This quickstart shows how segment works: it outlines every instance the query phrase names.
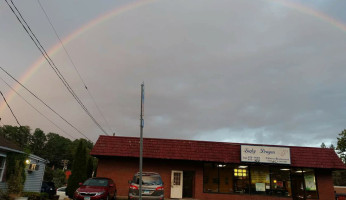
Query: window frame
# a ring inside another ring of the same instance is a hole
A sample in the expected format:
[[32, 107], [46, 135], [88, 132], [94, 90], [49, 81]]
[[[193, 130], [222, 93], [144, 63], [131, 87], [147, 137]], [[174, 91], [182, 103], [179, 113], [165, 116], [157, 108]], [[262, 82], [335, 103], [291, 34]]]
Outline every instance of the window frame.
[[3, 157], [3, 161], [4, 162], [0, 163], [0, 182], [4, 182], [3, 179], [5, 171], [6, 165], [6, 161], [7, 155], [5, 154], [0, 153], [0, 157]]

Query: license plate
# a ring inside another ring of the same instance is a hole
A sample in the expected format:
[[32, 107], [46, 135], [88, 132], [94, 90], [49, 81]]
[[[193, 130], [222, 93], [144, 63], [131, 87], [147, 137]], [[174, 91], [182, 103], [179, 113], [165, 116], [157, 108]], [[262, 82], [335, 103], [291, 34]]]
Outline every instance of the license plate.
[[90, 197], [84, 197], [84, 200], [90, 200]]
[[143, 194], [150, 194], [150, 191], [146, 190], [145, 191], [144, 189]]

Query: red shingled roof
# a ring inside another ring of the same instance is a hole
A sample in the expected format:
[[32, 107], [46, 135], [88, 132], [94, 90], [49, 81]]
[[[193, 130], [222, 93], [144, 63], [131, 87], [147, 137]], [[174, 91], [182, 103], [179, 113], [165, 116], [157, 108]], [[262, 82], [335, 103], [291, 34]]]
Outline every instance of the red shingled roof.
[[[240, 163], [240, 146], [243, 144], [237, 143], [209, 142], [205, 141], [178, 140], [170, 139], [144, 138], [143, 146], [144, 144], [143, 157], [146, 158], [170, 159], [219, 162], [226, 163]], [[290, 147], [291, 157], [291, 167], [298, 167], [325, 168], [336, 169], [346, 169], [346, 167], [332, 149], [325, 148], [300, 147], [292, 146]], [[91, 155], [98, 156], [109, 156], [132, 157], [139, 157], [139, 138], [135, 137], [103, 136], [101, 134], [95, 145], [91, 152]], [[265, 145], [268, 146], [276, 146], [274, 145]]]

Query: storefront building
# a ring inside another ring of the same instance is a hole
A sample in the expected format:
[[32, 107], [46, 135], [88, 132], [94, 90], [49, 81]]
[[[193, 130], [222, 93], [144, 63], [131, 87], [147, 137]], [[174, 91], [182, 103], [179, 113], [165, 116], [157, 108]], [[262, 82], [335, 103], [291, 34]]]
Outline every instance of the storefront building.
[[[204, 200], [224, 200], [228, 199], [243, 200], [256, 200], [291, 199], [295, 200], [310, 199], [331, 200], [335, 199], [332, 177], [332, 170], [346, 169], [343, 163], [332, 149], [286, 146], [262, 145], [181, 140], [145, 138], [143, 155], [144, 159], [143, 166], [143, 171], [160, 173], [164, 184], [165, 198], [190, 198]], [[139, 169], [139, 138], [132, 137], [100, 136], [90, 154], [99, 158], [97, 177], [108, 177], [114, 180], [118, 189], [118, 196], [128, 196], [128, 182]]]

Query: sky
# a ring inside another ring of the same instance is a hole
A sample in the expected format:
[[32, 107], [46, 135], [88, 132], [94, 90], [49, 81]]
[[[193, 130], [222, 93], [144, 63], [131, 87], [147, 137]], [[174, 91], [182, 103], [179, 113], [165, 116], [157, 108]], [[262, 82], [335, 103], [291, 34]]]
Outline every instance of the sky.
[[[145, 83], [144, 120], [144, 137], [278, 145], [319, 146], [322, 142], [335, 145], [338, 134], [345, 129], [346, 97], [345, 85], [346, 81], [346, 22], [345, 1], [335, 0], [189, 0], [100, 1], [86, 0], [69, 1], [65, 0], [53, 1], [34, 0], [14, 2], [16, 6], [64, 77], [92, 115], [108, 135], [139, 137], [140, 131], [140, 101], [141, 83]], [[99, 135], [105, 134], [90, 118], [67, 90], [31, 40], [5, 1], [0, 2], [0, 66], [11, 74], [77, 129], [73, 128], [17, 84], [0, 69], [0, 88], [21, 125], [31, 126], [32, 131], [40, 127], [45, 133], [54, 132], [71, 139], [86, 137], [95, 143]], [[18, 125], [2, 98], [0, 104], [1, 125]], [[70, 60], [39, 4], [43, 7], [74, 64]], [[14, 90], [23, 97], [18, 96]]]

